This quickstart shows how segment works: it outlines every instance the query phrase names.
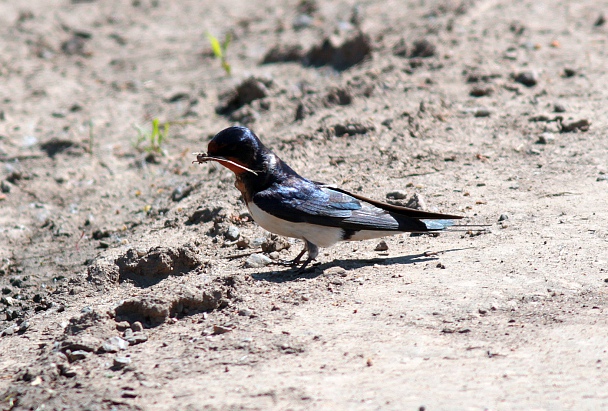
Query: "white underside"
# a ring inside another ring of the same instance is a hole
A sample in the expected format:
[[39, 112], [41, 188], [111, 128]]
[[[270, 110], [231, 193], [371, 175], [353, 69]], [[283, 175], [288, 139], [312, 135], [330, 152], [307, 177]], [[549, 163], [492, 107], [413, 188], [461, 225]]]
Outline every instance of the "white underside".
[[[283, 236], [307, 240], [320, 247], [328, 247], [342, 240], [343, 232], [341, 228], [323, 226], [306, 223], [295, 223], [280, 219], [262, 210], [253, 203], [247, 205], [255, 222], [268, 231]], [[355, 233], [349, 241], [364, 240], [388, 236], [402, 233], [393, 231], [381, 231], [363, 230]]]

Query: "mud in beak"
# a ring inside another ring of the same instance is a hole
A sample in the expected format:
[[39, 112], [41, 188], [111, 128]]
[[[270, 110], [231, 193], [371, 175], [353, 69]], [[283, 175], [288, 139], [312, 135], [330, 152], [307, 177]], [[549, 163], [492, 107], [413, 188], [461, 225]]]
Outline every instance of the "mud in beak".
[[214, 161], [219, 163], [234, 172], [238, 174], [244, 172], [249, 172], [257, 176], [258, 174], [257, 172], [246, 167], [240, 164], [233, 161], [220, 156], [211, 156], [204, 153], [192, 153], [196, 155], [196, 160], [193, 161], [193, 163], [203, 163], [211, 161]]

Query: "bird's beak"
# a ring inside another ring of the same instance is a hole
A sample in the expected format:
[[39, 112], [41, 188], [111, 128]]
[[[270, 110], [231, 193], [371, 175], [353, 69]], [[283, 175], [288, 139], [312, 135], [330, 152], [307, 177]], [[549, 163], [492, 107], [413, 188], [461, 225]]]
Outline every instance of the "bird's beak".
[[192, 153], [196, 155], [196, 160], [192, 163], [202, 163], [210, 161], [215, 161], [228, 168], [234, 172], [238, 174], [244, 171], [249, 172], [257, 176], [258, 174], [257, 172], [246, 167], [238, 163], [220, 156], [211, 156], [205, 153]]

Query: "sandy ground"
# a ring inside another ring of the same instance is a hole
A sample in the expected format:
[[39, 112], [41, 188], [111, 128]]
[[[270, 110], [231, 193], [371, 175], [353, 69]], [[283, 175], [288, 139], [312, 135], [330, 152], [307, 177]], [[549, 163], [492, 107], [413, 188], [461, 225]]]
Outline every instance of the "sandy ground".
[[[38, 0], [27, 3], [0, 1], [0, 288], [0, 398], [2, 410], [330, 410], [511, 410], [608, 409], [608, 224], [608, 143], [604, 105], [608, 97], [607, 2], [589, 1], [289, 1], [236, 1], [212, 5], [197, 1]], [[379, 240], [341, 244], [321, 251], [317, 264], [302, 275], [252, 254], [293, 259], [302, 244], [273, 237], [252, 222], [227, 169], [191, 163], [215, 133], [232, 124], [245, 124], [302, 175], [378, 199], [406, 203], [416, 196], [427, 209], [464, 215], [467, 224], [490, 224], [487, 230], [427, 236], [393, 236], [377, 251]], [[222, 40], [232, 35], [226, 54], [232, 75], [227, 75], [211, 50], [207, 32]], [[154, 119], [168, 124], [168, 134], [159, 147], [137, 136], [150, 134]]]

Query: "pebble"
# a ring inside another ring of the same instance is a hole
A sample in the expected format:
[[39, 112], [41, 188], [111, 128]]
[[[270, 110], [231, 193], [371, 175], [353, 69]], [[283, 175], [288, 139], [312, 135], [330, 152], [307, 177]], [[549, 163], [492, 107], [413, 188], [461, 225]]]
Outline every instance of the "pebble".
[[236, 226], [232, 225], [230, 225], [224, 234], [224, 236], [227, 240], [232, 241], [236, 241], [240, 236], [240, 231]]
[[535, 86], [538, 82], [538, 73], [533, 71], [526, 71], [516, 74], [514, 80], [517, 82], [522, 84], [527, 87], [531, 87]]
[[17, 331], [18, 327], [17, 325], [13, 325], [4, 329], [1, 334], [3, 336], [8, 336], [12, 335]]
[[506, 214], [501, 214], [499, 217], [498, 221], [501, 222], [499, 221], [504, 221], [509, 219], [508, 215]]
[[608, 181], [608, 175], [601, 175], [597, 177], [596, 181], [599, 182], [604, 181]]
[[250, 242], [250, 241], [248, 238], [244, 237], [241, 236], [241, 237], [236, 243], [237, 248], [240, 249], [245, 249], [249, 248]]
[[190, 195], [194, 187], [188, 184], [184, 185], [181, 185], [175, 188], [172, 193], [171, 195], [172, 199], [174, 202], [178, 202], [182, 200], [184, 198]]
[[142, 323], [140, 321], [136, 321], [131, 325], [131, 329], [135, 332], [139, 332], [144, 330]]
[[117, 369], [121, 369], [131, 364], [132, 361], [130, 357], [120, 356], [118, 356], [113, 359], [113, 368]]
[[132, 326], [130, 324], [128, 321], [120, 321], [122, 322], [117, 322], [115, 328], [119, 331], [124, 331]]
[[67, 357], [68, 357], [70, 362], [72, 362], [80, 360], [85, 358], [90, 354], [86, 351], [82, 350], [77, 350], [73, 351], [67, 350], [66, 353]]
[[394, 190], [396, 191], [392, 191], [386, 194], [386, 198], [389, 199], [394, 199], [396, 200], [403, 199], [407, 198], [407, 192], [399, 190]]
[[536, 144], [549, 144], [554, 142], [555, 141], [555, 137], [554, 134], [550, 133], [545, 133], [541, 134], [536, 142]]
[[377, 251], [387, 251], [389, 248], [386, 242], [387, 241], [381, 240], [376, 246], [374, 250]]
[[244, 265], [248, 268], [260, 268], [268, 265], [273, 262], [270, 258], [262, 254], [257, 253], [250, 255], [247, 259]]
[[238, 315], [241, 316], [247, 317], [251, 317], [253, 313], [250, 309], [244, 308], [245, 309], [241, 309], [238, 311]]
[[214, 325], [213, 328], [213, 334], [217, 335], [227, 333], [232, 331], [233, 329], [229, 327], [218, 325]]
[[300, 30], [308, 27], [312, 25], [314, 21], [314, 19], [310, 16], [306, 14], [298, 14], [294, 19], [292, 23], [294, 30]]
[[11, 306], [14, 304], [14, 300], [12, 297], [4, 296], [0, 299], [0, 300], [4, 305]]
[[476, 118], [483, 117], [488, 117], [491, 115], [491, 111], [489, 109], [483, 108], [478, 108], [474, 110], [474, 117], [478, 117]]
[[58, 368], [61, 375], [70, 378], [74, 377], [78, 374], [77, 373], [75, 369], [65, 364], [58, 364], [57, 367]]
[[562, 104], [558, 102], [556, 103], [555, 103], [553, 108], [555, 113], [562, 113], [566, 111], [566, 107]]
[[414, 193], [410, 199], [409, 199], [405, 205], [407, 207], [415, 209], [420, 210], [426, 211], [428, 208], [426, 204], [426, 202], [423, 195], [419, 193]]
[[0, 184], [0, 186], [2, 193], [10, 193], [10, 192], [12, 188], [12, 184], [5, 180], [3, 180]]
[[117, 336], [114, 336], [105, 341], [102, 345], [102, 349], [106, 352], [112, 353], [127, 349], [129, 345], [127, 341]]
[[125, 340], [131, 345], [136, 345], [147, 341], [148, 339], [148, 335], [143, 332], [133, 332], [133, 333], [128, 336], [128, 338], [125, 334]]
[[569, 78], [575, 76], [577, 73], [578, 72], [574, 69], [567, 67], [565, 69], [564, 67], [564, 72], [563, 77]]
[[18, 329], [19, 334], [20, 333], [24, 333], [30, 326], [30, 325], [29, 321], [23, 321], [20, 325]]
[[272, 234], [261, 244], [262, 250], [266, 253], [271, 253], [276, 251], [277, 252], [285, 249], [289, 249], [291, 245], [288, 240], [282, 237]]

